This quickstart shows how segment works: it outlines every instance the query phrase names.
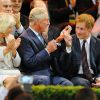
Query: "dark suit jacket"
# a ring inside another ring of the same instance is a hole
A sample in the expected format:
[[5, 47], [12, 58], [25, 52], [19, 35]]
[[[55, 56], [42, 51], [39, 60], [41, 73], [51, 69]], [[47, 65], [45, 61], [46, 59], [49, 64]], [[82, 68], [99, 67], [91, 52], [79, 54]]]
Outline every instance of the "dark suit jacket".
[[27, 29], [29, 25], [29, 18], [26, 16], [22, 14], [21, 13], [20, 19], [21, 23], [25, 30], [26, 29]]
[[[62, 72], [62, 76], [68, 77], [70, 78], [76, 76], [78, 73], [81, 62], [81, 50], [79, 40], [76, 36], [77, 35], [73, 35], [73, 40], [72, 44], [73, 42], [72, 51], [70, 54], [66, 53], [67, 52], [62, 53], [60, 60], [61, 67], [60, 68], [61, 73], [60, 71], [61, 74]], [[92, 36], [90, 40], [90, 66], [93, 71], [95, 76], [96, 76], [100, 75], [100, 40]]]
[[48, 41], [50, 41], [57, 38], [60, 34], [60, 29], [59, 28], [54, 26], [50, 26], [48, 32]]
[[51, 24], [60, 24], [64, 22], [68, 22], [69, 20], [69, 15], [74, 13], [73, 12], [69, 7], [66, 7], [66, 5], [65, 0], [48, 0], [48, 12], [49, 10]]
[[20, 67], [22, 72], [28, 73], [32, 73], [33, 72], [38, 71], [49, 68], [49, 61], [50, 57], [46, 50], [44, 49], [45, 47], [34, 33], [29, 27], [27, 30], [22, 33], [20, 37], [21, 39], [21, 43], [18, 49], [19, 54], [21, 58], [21, 67]]
[[[64, 42], [64, 40], [63, 40], [59, 43], [61, 43], [61, 46], [58, 46], [57, 50], [55, 52], [51, 53], [51, 62], [50, 62], [53, 74], [56, 75], [62, 75], [63, 74], [61, 70], [61, 65], [59, 59], [60, 61], [60, 57], [61, 55], [64, 51], [64, 49], [66, 46]], [[58, 28], [54, 26], [50, 26], [48, 33], [48, 41], [50, 41], [57, 38], [60, 34], [60, 32], [59, 28]]]

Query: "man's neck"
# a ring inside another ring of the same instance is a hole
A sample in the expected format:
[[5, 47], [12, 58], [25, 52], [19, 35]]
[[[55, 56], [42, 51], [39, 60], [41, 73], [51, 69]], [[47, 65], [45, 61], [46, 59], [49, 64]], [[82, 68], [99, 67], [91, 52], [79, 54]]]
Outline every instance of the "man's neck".
[[35, 26], [29, 26], [39, 34], [41, 35], [42, 32], [40, 31], [39, 27]]

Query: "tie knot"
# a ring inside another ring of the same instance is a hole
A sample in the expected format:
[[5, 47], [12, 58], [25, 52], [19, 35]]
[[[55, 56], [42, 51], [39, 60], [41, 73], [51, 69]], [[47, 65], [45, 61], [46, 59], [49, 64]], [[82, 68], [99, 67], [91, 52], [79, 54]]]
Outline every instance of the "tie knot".
[[86, 42], [86, 40], [83, 40], [83, 44], [87, 43]]
[[85, 47], [86, 40], [83, 40], [83, 43], [82, 48]]

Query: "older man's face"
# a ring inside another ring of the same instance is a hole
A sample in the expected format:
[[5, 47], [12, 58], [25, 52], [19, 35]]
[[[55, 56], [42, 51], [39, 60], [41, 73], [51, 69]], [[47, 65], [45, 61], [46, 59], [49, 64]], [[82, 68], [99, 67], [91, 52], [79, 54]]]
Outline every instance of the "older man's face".
[[13, 13], [18, 13], [20, 11], [22, 4], [22, 0], [11, 0], [12, 2], [12, 7]]
[[37, 21], [39, 28], [42, 34], [44, 32], [45, 33], [46, 32], [47, 34], [50, 23], [48, 18], [44, 18], [46, 19], [39, 20]]

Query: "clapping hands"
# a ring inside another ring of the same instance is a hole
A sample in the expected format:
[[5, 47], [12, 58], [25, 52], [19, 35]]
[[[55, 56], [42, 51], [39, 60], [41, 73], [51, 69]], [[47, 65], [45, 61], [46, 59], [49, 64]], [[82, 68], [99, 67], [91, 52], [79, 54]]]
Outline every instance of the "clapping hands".
[[8, 42], [7, 46], [8, 50], [12, 51], [17, 49], [19, 47], [21, 40], [22, 39], [18, 38], [16, 39], [12, 39], [12, 40]]
[[13, 39], [7, 43], [7, 46], [5, 50], [4, 51], [4, 55], [8, 53], [8, 52], [12, 52], [13, 57], [17, 56], [16, 55], [16, 51], [20, 44], [21, 40], [20, 38], [16, 38], [18, 39]]

